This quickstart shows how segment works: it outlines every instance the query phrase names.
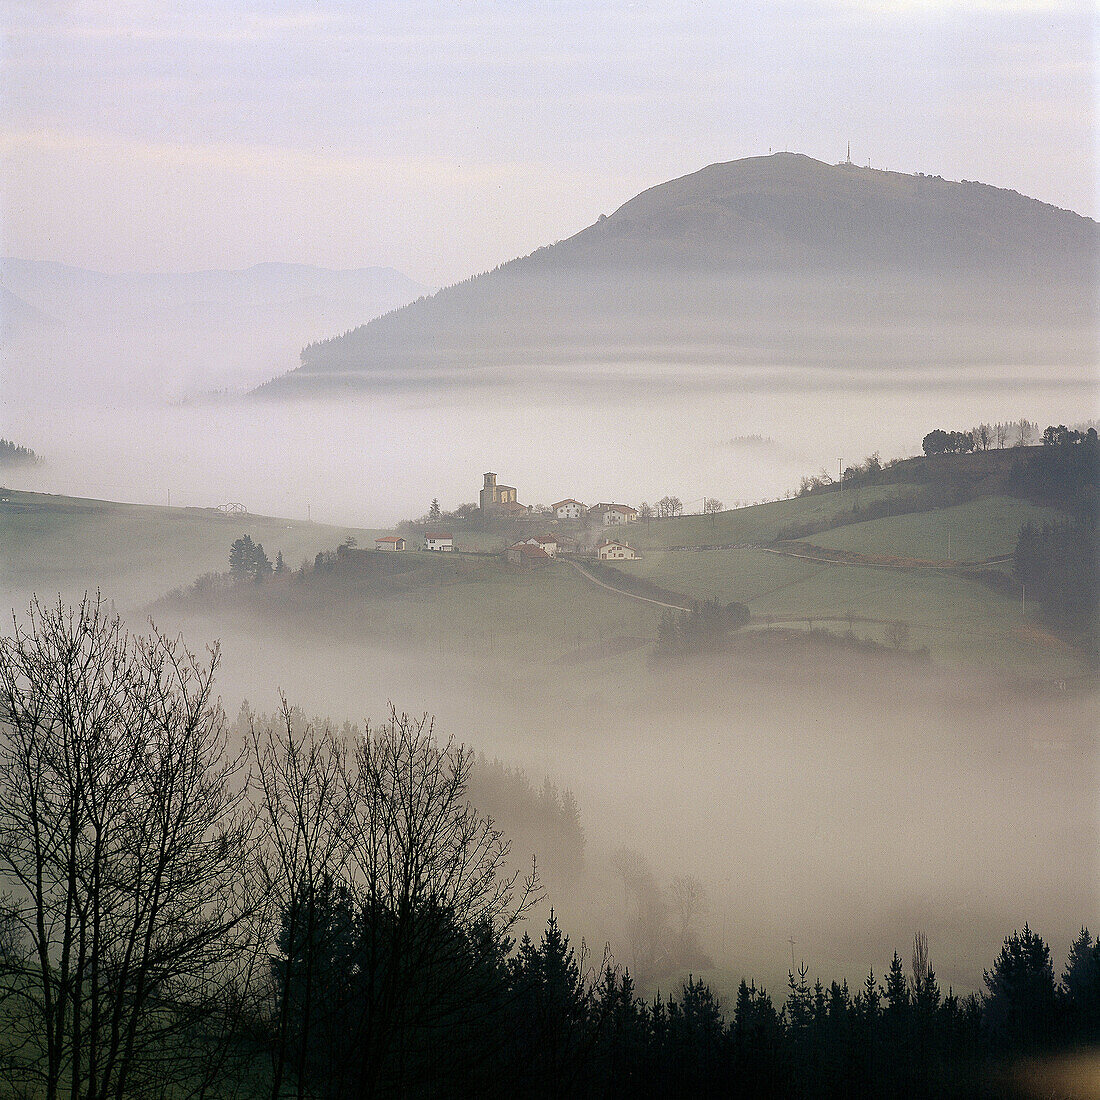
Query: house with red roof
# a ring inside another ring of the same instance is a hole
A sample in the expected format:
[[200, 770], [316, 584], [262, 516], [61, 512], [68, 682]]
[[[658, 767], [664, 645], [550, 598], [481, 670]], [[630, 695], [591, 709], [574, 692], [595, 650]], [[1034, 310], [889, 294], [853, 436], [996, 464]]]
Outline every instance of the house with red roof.
[[541, 535], [529, 538], [525, 541], [530, 544], [540, 547], [550, 557], [555, 557], [558, 552], [558, 541], [553, 535]]
[[621, 525], [637, 521], [637, 510], [629, 506], [616, 503], [599, 503], [590, 511], [601, 516], [604, 526]]
[[511, 563], [531, 568], [549, 564], [552, 557], [542, 548], [529, 542], [519, 542], [507, 548], [506, 555], [507, 560]]

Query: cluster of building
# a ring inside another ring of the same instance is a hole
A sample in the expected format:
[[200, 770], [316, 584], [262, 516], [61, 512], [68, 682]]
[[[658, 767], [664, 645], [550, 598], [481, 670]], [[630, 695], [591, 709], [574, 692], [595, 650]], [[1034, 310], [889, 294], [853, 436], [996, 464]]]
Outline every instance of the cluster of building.
[[[589, 508], [571, 497], [552, 504], [549, 512], [555, 520], [579, 523], [596, 521], [604, 527], [618, 527], [637, 522], [638, 511], [628, 505], [612, 502], [601, 502]], [[576, 551], [576, 540], [547, 534], [529, 537], [507, 547], [506, 559], [515, 564], [530, 566], [548, 563], [562, 552], [571, 553]], [[534, 510], [517, 502], [517, 488], [497, 483], [497, 473], [486, 472], [479, 498], [480, 509], [484, 514], [500, 517], [516, 517], [533, 515]], [[616, 561], [637, 560], [641, 555], [622, 539], [605, 538], [596, 544], [595, 551], [600, 560]], [[427, 551], [452, 552], [455, 548], [453, 534], [438, 531], [424, 533], [420, 548]], [[376, 549], [394, 552], [405, 551], [409, 543], [403, 536], [387, 535], [375, 539]]]
[[[577, 521], [596, 518], [605, 526], [618, 526], [635, 522], [638, 518], [637, 510], [627, 505], [613, 502], [602, 502], [587, 508], [582, 502], [568, 497], [549, 506], [554, 519], [565, 521]], [[480, 491], [479, 504], [482, 512], [503, 516], [532, 514], [532, 508], [518, 503], [516, 487], [497, 484], [497, 473], [485, 472], [483, 486]]]
[[[429, 551], [444, 552], [453, 552], [455, 548], [452, 533], [430, 532], [424, 534], [421, 549]], [[375, 546], [378, 550], [402, 552], [406, 550], [408, 541], [403, 536], [382, 536], [375, 539]]]

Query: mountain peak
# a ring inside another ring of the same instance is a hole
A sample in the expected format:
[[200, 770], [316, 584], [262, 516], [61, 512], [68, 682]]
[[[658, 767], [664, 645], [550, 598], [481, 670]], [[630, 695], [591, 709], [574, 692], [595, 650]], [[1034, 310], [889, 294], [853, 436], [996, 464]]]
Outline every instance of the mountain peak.
[[732, 367], [742, 363], [834, 363], [866, 358], [925, 365], [936, 360], [1039, 363], [1084, 361], [1095, 352], [1094, 297], [1100, 251], [1100, 225], [1078, 215], [994, 186], [820, 161], [800, 153], [785, 152], [718, 163], [647, 189], [579, 233], [410, 305], [337, 339], [313, 345], [303, 353], [303, 367], [274, 388], [315, 383], [333, 374], [369, 381], [373, 372], [495, 364], [693, 359]]

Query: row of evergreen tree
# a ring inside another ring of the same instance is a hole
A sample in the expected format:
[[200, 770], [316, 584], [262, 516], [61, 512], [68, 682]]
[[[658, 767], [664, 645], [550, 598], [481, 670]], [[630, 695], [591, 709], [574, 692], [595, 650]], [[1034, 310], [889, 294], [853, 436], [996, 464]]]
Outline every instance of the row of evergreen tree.
[[283, 574], [287, 568], [280, 550], [273, 565], [261, 543], [253, 541], [247, 533], [232, 543], [229, 555], [230, 576], [238, 580], [245, 579], [260, 583], [273, 574]]
[[0, 466], [13, 466], [34, 464], [40, 461], [39, 456], [30, 448], [16, 443], [5, 438], [0, 438]]
[[[941, 990], [921, 935], [917, 935], [910, 974], [895, 952], [881, 983], [872, 972], [854, 994], [845, 983], [810, 984], [805, 967], [790, 975], [785, 1003], [778, 1007], [766, 990], [744, 980], [728, 1013], [706, 984], [691, 977], [677, 995], [646, 1000], [638, 996], [630, 975], [605, 960], [593, 967], [585, 948], [575, 949], [552, 913], [539, 943], [525, 935], [518, 946], [475, 928], [450, 927], [445, 910], [417, 915], [434, 926], [434, 951], [401, 975], [402, 994], [372, 1019], [370, 984], [386, 972], [388, 930], [399, 914], [358, 910], [347, 896], [326, 889], [311, 909], [298, 906], [295, 919], [310, 922], [310, 987], [303, 987], [301, 962], [286, 951], [288, 944], [308, 941], [285, 920], [274, 968], [279, 982], [292, 982], [291, 1062], [308, 1073], [309, 1095], [330, 1097], [381, 1094], [432, 1096], [614, 1097], [725, 1096], [766, 1097], [924, 1097], [1004, 1095], [1002, 1073], [1016, 1056], [1100, 1040], [1100, 943], [1084, 928], [1072, 947], [1061, 981], [1056, 981], [1047, 944], [1028, 927], [1008, 937], [985, 977], [986, 993], [962, 998]], [[370, 1085], [361, 1077], [368, 1064], [374, 1067]]]

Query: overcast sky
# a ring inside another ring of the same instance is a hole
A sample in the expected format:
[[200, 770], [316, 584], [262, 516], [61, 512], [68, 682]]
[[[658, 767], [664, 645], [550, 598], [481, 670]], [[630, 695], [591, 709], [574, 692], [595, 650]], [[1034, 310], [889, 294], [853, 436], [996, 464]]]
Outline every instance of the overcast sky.
[[992, 182], [1094, 216], [1099, 210], [1095, 137], [1097, 18], [1092, 1], [822, 0], [656, 2], [621, 0], [109, 0], [5, 0], [2, 87], [2, 252], [108, 270], [189, 270], [280, 260], [340, 267], [391, 265], [425, 283], [444, 284], [574, 233], [649, 186], [713, 163], [786, 148], [836, 162], [849, 142], [859, 164]]

